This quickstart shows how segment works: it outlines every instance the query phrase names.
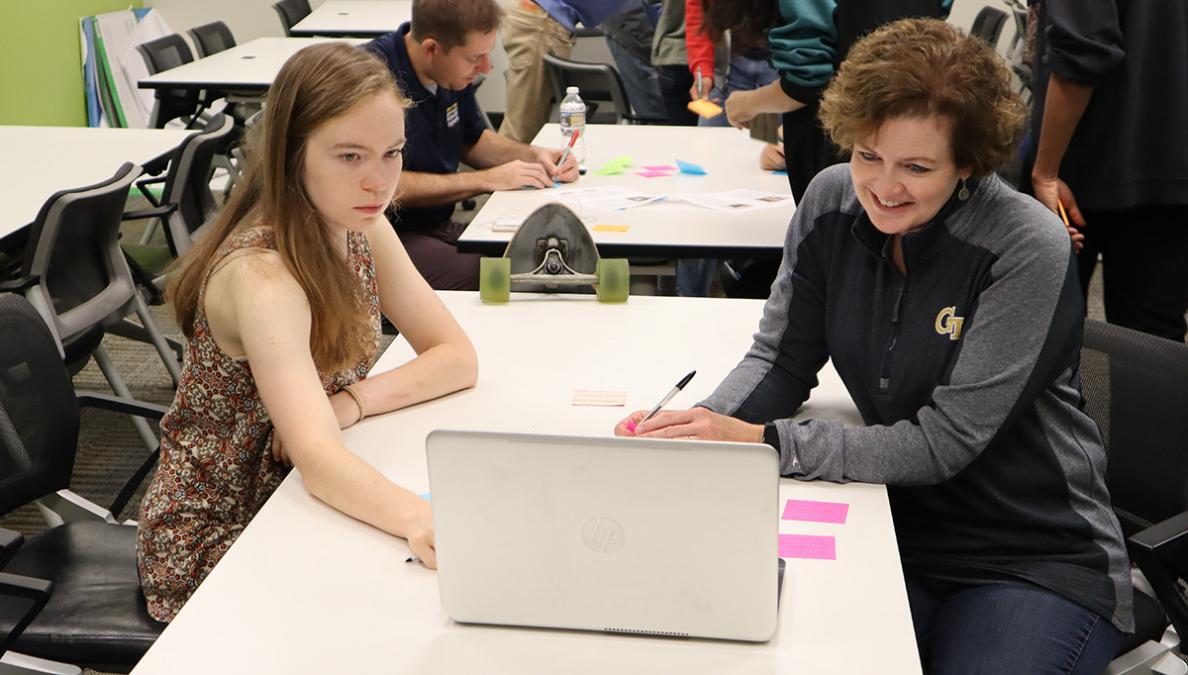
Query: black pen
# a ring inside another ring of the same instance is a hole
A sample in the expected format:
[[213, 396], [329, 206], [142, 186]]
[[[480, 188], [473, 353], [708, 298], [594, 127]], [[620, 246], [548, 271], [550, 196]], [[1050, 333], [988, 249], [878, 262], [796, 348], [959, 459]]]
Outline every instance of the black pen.
[[635, 426], [641, 425], [653, 416], [677, 394], [682, 390], [695, 375], [697, 371], [693, 370], [685, 376], [647, 413]]

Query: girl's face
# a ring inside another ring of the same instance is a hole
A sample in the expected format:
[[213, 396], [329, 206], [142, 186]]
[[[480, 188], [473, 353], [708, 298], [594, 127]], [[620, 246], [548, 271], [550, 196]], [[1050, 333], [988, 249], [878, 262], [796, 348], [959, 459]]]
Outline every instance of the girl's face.
[[344, 113], [325, 122], [310, 135], [305, 148], [303, 180], [305, 189], [316, 210], [331, 227], [347, 230], [365, 230], [384, 218], [384, 210], [392, 200], [402, 168], [402, 152], [405, 142], [403, 108], [394, 93], [384, 91], [365, 99]]
[[853, 185], [859, 200], [875, 227], [882, 232], [892, 235], [906, 233], [929, 223], [951, 196], [959, 180], [969, 177], [971, 171], [959, 169], [954, 163], [951, 140], [951, 124], [949, 119], [933, 115], [928, 117], [909, 117], [889, 119], [883, 123], [875, 134], [854, 146], [850, 164]]

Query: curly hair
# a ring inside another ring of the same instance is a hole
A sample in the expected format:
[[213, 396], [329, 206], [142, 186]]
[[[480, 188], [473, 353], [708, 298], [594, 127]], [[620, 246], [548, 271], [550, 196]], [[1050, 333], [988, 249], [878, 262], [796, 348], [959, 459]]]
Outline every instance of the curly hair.
[[958, 167], [970, 170], [975, 177], [988, 174], [1009, 160], [1026, 117], [1026, 108], [1011, 87], [1007, 65], [986, 42], [974, 36], [963, 36], [956, 28], [940, 20], [916, 18], [890, 22], [854, 44], [838, 73], [824, 93], [819, 112], [820, 121], [833, 142], [844, 151], [851, 151], [854, 144], [872, 136], [888, 119], [940, 115], [951, 122], [954, 161]]

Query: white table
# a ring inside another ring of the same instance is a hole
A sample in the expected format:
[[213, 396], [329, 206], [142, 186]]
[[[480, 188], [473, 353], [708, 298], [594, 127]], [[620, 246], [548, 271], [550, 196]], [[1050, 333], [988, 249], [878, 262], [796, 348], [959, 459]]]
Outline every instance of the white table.
[[46, 200], [54, 193], [64, 189], [90, 186], [113, 176], [124, 161], [142, 164], [174, 150], [191, 131], [181, 130], [132, 129], [32, 126], [0, 126], [0, 201], [0, 240], [11, 235], [32, 223]]
[[[571, 187], [618, 186], [650, 194], [724, 191], [745, 188], [789, 195], [787, 177], [759, 169], [758, 158], [763, 144], [738, 129], [635, 125], [587, 125], [587, 174], [574, 183], [546, 190], [499, 191], [493, 194], [459, 238], [458, 250], [500, 256], [513, 233], [492, 231], [491, 223], [502, 216], [527, 214]], [[679, 202], [667, 201], [621, 211], [588, 211], [600, 223], [628, 226], [628, 232], [591, 232], [602, 256], [733, 257], [778, 259], [795, 206], [790, 198], [786, 204], [745, 214], [724, 213]], [[646, 178], [636, 174], [644, 165], [675, 165], [676, 158], [695, 163], [706, 169], [707, 176], [674, 174], [669, 177]], [[601, 176], [594, 173], [607, 162], [624, 154], [633, 158], [633, 166], [619, 176]], [[558, 124], [547, 124], [533, 141], [536, 145], [561, 147], [561, 136]]]
[[410, 20], [412, 0], [327, 0], [291, 28], [290, 36], [334, 36], [375, 37], [394, 31], [402, 24]]
[[268, 90], [282, 66], [295, 53], [301, 49], [319, 43], [339, 40], [354, 44], [363, 43], [362, 39], [316, 38], [286, 38], [267, 37], [256, 39], [226, 50], [141, 79], [138, 84], [139, 88], [156, 89], [212, 89], [233, 94], [261, 96]]
[[[235, 673], [761, 673], [920, 673], [920, 669], [885, 488], [876, 485], [782, 482], [781, 497], [845, 501], [852, 505], [845, 525], [781, 522], [781, 532], [837, 535], [837, 561], [788, 560], [777, 637], [767, 644], [662, 639], [454, 624], [440, 610], [435, 572], [403, 561], [410, 552], [405, 543], [337, 512], [310, 497], [296, 474], [289, 476], [133, 672], [140, 674]], [[476, 388], [408, 409], [369, 419], [345, 432], [346, 445], [393, 480], [416, 492], [429, 491], [423, 440], [432, 428], [457, 428], [606, 435], [627, 411], [650, 406], [682, 374], [695, 367], [699, 374], [670, 405], [687, 407], [709, 393], [745, 352], [762, 310], [760, 301], [650, 297], [634, 297], [624, 305], [599, 305], [590, 296], [514, 296], [509, 306], [483, 306], [473, 292], [440, 294], [471, 337], [480, 357], [480, 379]], [[855, 416], [852, 404], [835, 374], [827, 372], [806, 411], [816, 416]], [[626, 408], [572, 407], [570, 403], [574, 388], [627, 390]], [[375, 368], [387, 370], [412, 357], [410, 348], [398, 339]], [[548, 339], [531, 339], [533, 331], [542, 331]]]

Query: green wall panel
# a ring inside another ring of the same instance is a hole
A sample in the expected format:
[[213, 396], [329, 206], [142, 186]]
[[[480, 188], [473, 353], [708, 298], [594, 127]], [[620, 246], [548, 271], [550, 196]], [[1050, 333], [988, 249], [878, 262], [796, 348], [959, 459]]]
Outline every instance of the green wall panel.
[[86, 126], [86, 118], [79, 39], [79, 19], [84, 16], [143, 6], [142, 0], [0, 0], [0, 124], [75, 126]]

